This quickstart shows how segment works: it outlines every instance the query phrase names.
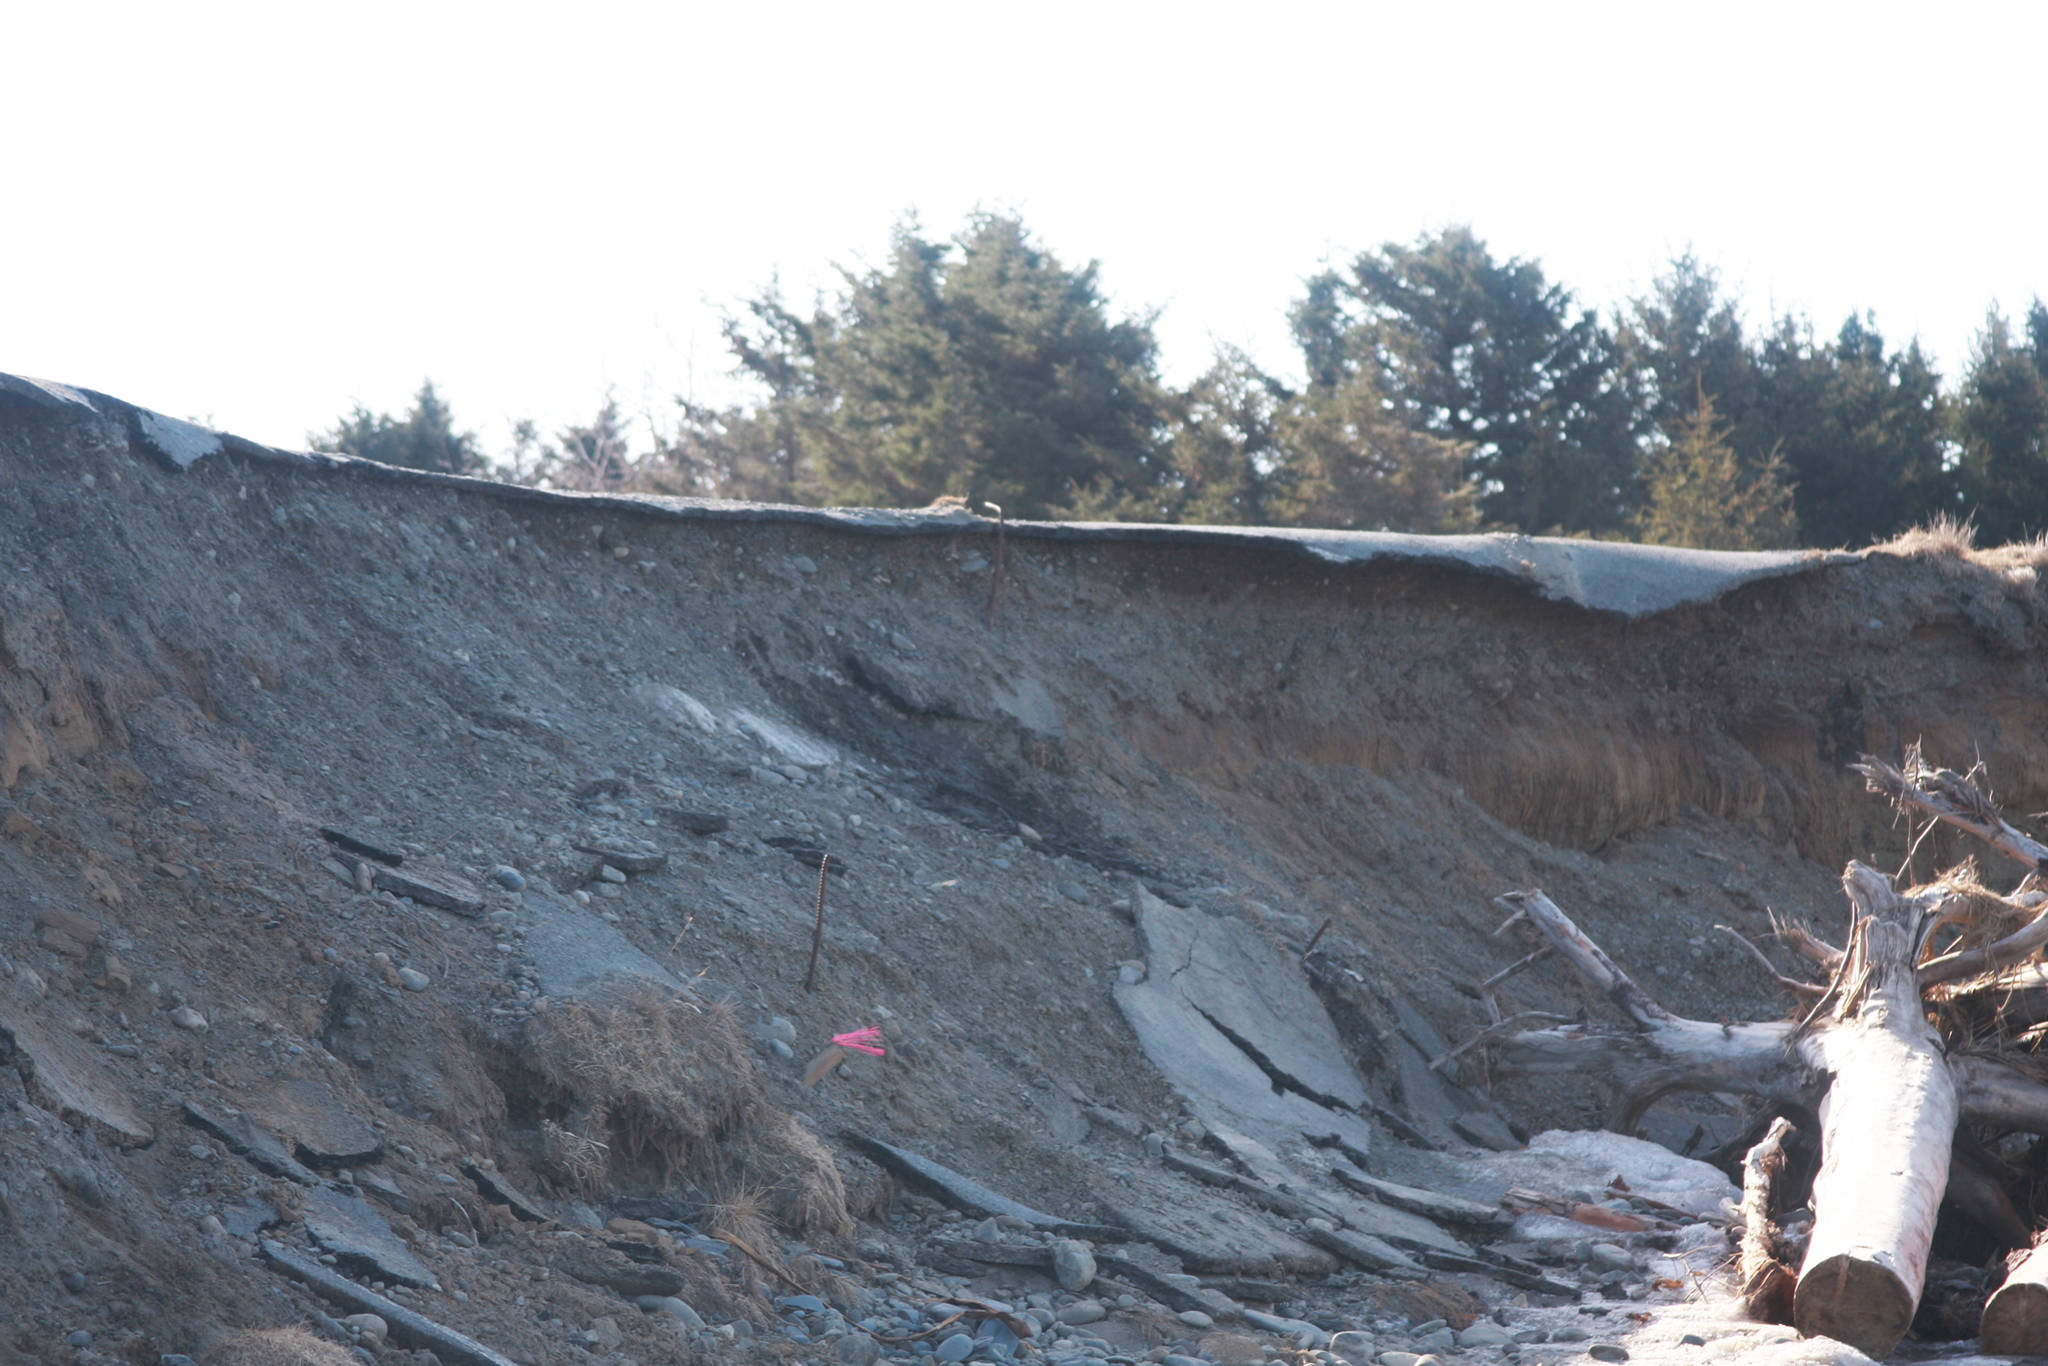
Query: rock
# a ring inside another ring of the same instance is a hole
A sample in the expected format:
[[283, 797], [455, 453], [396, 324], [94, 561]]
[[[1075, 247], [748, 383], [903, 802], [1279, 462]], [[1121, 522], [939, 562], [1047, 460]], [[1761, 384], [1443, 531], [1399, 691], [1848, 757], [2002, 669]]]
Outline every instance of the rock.
[[[581, 840], [572, 846], [580, 852], [591, 854], [601, 859], [604, 866], [623, 873], [645, 874], [665, 871], [668, 866], [668, 855], [650, 842], [642, 840]], [[624, 877], [614, 878], [602, 873], [610, 881], [623, 881]]]
[[1681, 1336], [1679, 1344], [1690, 1346], [1706, 1346], [1706, 1339], [1698, 1334], [1688, 1333]]
[[1201, 1330], [1207, 1330], [1214, 1327], [1214, 1318], [1209, 1314], [1199, 1310], [1189, 1310], [1181, 1312], [1178, 1316], [1179, 1320], [1187, 1326]]
[[499, 865], [492, 869], [490, 876], [493, 881], [507, 890], [515, 892], [524, 891], [527, 879], [517, 869], [507, 865]]
[[1425, 1353], [1448, 1351], [1455, 1347], [1456, 1341], [1452, 1330], [1445, 1326], [1429, 1331], [1411, 1335], [1411, 1344]]
[[339, 1321], [354, 1334], [375, 1344], [382, 1344], [389, 1335], [389, 1326], [381, 1316], [371, 1313], [358, 1313], [345, 1316]]
[[[971, 1236], [977, 1241], [987, 1243], [998, 1243], [1002, 1241], [1002, 1231], [994, 1218], [988, 1218], [976, 1227]], [[1076, 1290], [1081, 1287], [1069, 1287]]]
[[1550, 1336], [1551, 1342], [1581, 1342], [1589, 1340], [1591, 1335], [1587, 1329], [1575, 1324], [1569, 1324], [1553, 1331]]
[[1480, 1319], [1455, 1334], [1455, 1342], [1460, 1349], [1469, 1349], [1508, 1346], [1514, 1344], [1514, 1337], [1508, 1330], [1488, 1320]]
[[729, 819], [721, 814], [665, 807], [657, 809], [657, 815], [675, 827], [693, 835], [708, 836], [725, 831], [729, 826]]
[[1636, 1269], [1636, 1258], [1630, 1251], [1612, 1243], [1591, 1243], [1587, 1249], [1588, 1264], [1600, 1269], [1610, 1271], [1627, 1271]]
[[1086, 905], [1091, 899], [1086, 888], [1080, 884], [1072, 881], [1063, 881], [1057, 884], [1056, 890], [1065, 898], [1076, 903]]
[[678, 1321], [686, 1328], [696, 1329], [705, 1327], [705, 1322], [693, 1307], [683, 1300], [673, 1296], [642, 1295], [634, 1298], [635, 1306], [651, 1315], [665, 1315]]
[[1075, 1326], [1098, 1322], [1107, 1317], [1107, 1308], [1097, 1299], [1080, 1299], [1058, 1310], [1055, 1316], [1056, 1322]]
[[1460, 1136], [1480, 1146], [1501, 1152], [1518, 1151], [1524, 1146], [1502, 1119], [1490, 1111], [1480, 1110], [1453, 1116], [1449, 1122], [1451, 1129]]
[[783, 1309], [801, 1311], [807, 1314], [825, 1312], [828, 1307], [822, 1299], [814, 1295], [806, 1294], [783, 1296], [775, 1302]]
[[1372, 1338], [1366, 1333], [1354, 1330], [1339, 1332], [1333, 1335], [1327, 1350], [1340, 1358], [1350, 1366], [1372, 1366], [1376, 1346]]
[[1607, 1362], [1624, 1362], [1630, 1359], [1630, 1353], [1621, 1345], [1601, 1343], [1587, 1347], [1587, 1355], [1595, 1360]]
[[818, 566], [810, 557], [798, 554], [792, 557], [789, 564], [798, 573], [806, 576], [815, 575], [818, 571]]
[[65, 1272], [60, 1279], [68, 1292], [75, 1295], [83, 1294], [87, 1287], [87, 1278], [80, 1272], [74, 1270]]
[[1049, 1248], [1054, 1279], [1063, 1290], [1077, 1293], [1087, 1288], [1094, 1280], [1097, 1270], [1096, 1261], [1090, 1249], [1078, 1241], [1067, 1239], [1053, 1241]]
[[615, 1319], [609, 1315], [595, 1318], [586, 1333], [586, 1341], [606, 1352], [617, 1351], [624, 1343], [624, 1336]]
[[398, 978], [406, 990], [417, 992], [422, 992], [428, 989], [432, 980], [424, 973], [413, 967], [407, 966], [398, 969]]
[[794, 1060], [794, 1051], [790, 1045], [779, 1039], [773, 1039], [769, 1041], [769, 1049], [779, 1060]]
[[1163, 1157], [1165, 1149], [1164, 1136], [1156, 1132], [1149, 1132], [1144, 1135], [1142, 1142], [1143, 1150], [1148, 1158], [1156, 1161]]
[[587, 1284], [601, 1286], [635, 1302], [642, 1297], [673, 1297], [686, 1287], [683, 1275], [668, 1266], [634, 1262], [617, 1250], [576, 1239], [560, 1239], [548, 1255], [551, 1270]]
[[1389, 1350], [1380, 1353], [1377, 1359], [1380, 1366], [1416, 1366], [1424, 1359], [1422, 1354], [1411, 1351], [1399, 1350]]
[[84, 1330], [77, 1330], [70, 1333], [66, 1338], [66, 1343], [75, 1348], [89, 1348], [93, 1340], [92, 1334]]
[[793, 1023], [782, 1017], [776, 1016], [769, 1019], [762, 1028], [764, 1037], [794, 1046], [797, 1039], [797, 1032]]
[[104, 957], [98, 973], [94, 979], [94, 984], [104, 990], [124, 995], [133, 990], [135, 981], [133, 969], [114, 954], [108, 953]]
[[937, 1360], [949, 1363], [964, 1362], [974, 1349], [974, 1340], [968, 1333], [960, 1332], [949, 1336], [938, 1345], [935, 1354]]
[[1262, 1366], [1265, 1356], [1263, 1345], [1256, 1339], [1247, 1335], [1225, 1332], [1212, 1332], [1203, 1336], [1196, 1344], [1201, 1354], [1221, 1366]]
[[169, 1017], [174, 1025], [179, 1028], [194, 1032], [207, 1032], [210, 1026], [207, 1017], [189, 1005], [181, 1005], [171, 1011]]
[[880, 1345], [874, 1338], [863, 1332], [851, 1333], [839, 1340], [834, 1349], [835, 1360], [842, 1366], [875, 1366], [881, 1351]]
[[609, 863], [601, 863], [597, 871], [598, 877], [608, 883], [615, 884], [623, 884], [628, 880], [625, 872]]
[[411, 1214], [413, 1206], [411, 1200], [397, 1183], [381, 1172], [372, 1170], [354, 1172], [355, 1183], [375, 1200], [401, 1213]]

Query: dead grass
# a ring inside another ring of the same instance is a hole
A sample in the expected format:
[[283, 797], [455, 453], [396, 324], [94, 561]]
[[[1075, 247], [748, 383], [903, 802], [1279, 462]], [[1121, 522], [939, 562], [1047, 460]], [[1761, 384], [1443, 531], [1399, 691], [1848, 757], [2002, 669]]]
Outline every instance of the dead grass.
[[724, 1006], [704, 1006], [649, 987], [603, 1003], [573, 1003], [549, 1011], [530, 1022], [531, 1049], [521, 1060], [535, 1077], [537, 1094], [570, 1120], [544, 1124], [542, 1163], [549, 1177], [566, 1188], [589, 1194], [613, 1182], [643, 1179], [668, 1187], [687, 1185], [703, 1192], [733, 1221], [756, 1210], [807, 1235], [851, 1232], [845, 1187], [829, 1149], [787, 1114], [768, 1103], [743, 1036]]
[[291, 1326], [277, 1329], [247, 1330], [233, 1334], [208, 1352], [204, 1359], [207, 1366], [357, 1366], [357, 1360], [348, 1350], [317, 1337], [303, 1327]]
[[2035, 573], [2048, 566], [2048, 531], [2032, 539], [1997, 547], [1977, 548], [1977, 528], [1971, 519], [1944, 513], [1919, 526], [1871, 547], [1873, 553], [1932, 563], [1950, 573], [1959, 575], [1969, 568], [2000, 570], [2031, 587]]

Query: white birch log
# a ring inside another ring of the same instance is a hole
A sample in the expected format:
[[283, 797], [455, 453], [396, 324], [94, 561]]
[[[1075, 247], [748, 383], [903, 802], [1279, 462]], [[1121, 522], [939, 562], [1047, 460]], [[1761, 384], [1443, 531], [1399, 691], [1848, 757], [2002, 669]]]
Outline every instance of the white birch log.
[[1794, 1321], [1800, 1332], [1840, 1340], [1874, 1357], [1885, 1357], [1905, 1334], [1918, 1305], [1959, 1111], [1957, 1093], [1939, 1040], [1925, 1018], [1912, 962], [1921, 909], [1901, 899], [1885, 876], [1862, 864], [1851, 863], [1842, 882], [1857, 912], [1835, 1016], [1802, 1040], [1799, 1052], [1830, 1079], [1821, 1107], [1822, 1163], [1812, 1191], [1813, 1230], [1795, 1294]]

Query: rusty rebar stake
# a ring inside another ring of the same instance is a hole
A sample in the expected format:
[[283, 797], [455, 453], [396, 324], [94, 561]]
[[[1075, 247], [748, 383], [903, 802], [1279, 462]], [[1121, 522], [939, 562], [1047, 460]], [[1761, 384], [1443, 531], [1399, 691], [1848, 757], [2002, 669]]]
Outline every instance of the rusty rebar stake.
[[826, 880], [831, 855], [827, 852], [821, 854], [814, 926], [809, 958], [803, 989], [808, 993], [815, 991], [815, 974], [821, 946], [825, 904]]

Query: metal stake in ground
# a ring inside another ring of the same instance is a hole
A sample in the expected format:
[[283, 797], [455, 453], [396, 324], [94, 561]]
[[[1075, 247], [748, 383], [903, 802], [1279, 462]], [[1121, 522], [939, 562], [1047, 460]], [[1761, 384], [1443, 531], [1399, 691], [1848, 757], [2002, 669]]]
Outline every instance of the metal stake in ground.
[[825, 903], [826, 878], [831, 856], [828, 852], [821, 854], [814, 926], [808, 965], [803, 987], [807, 993], [815, 991], [815, 975], [821, 945]]

